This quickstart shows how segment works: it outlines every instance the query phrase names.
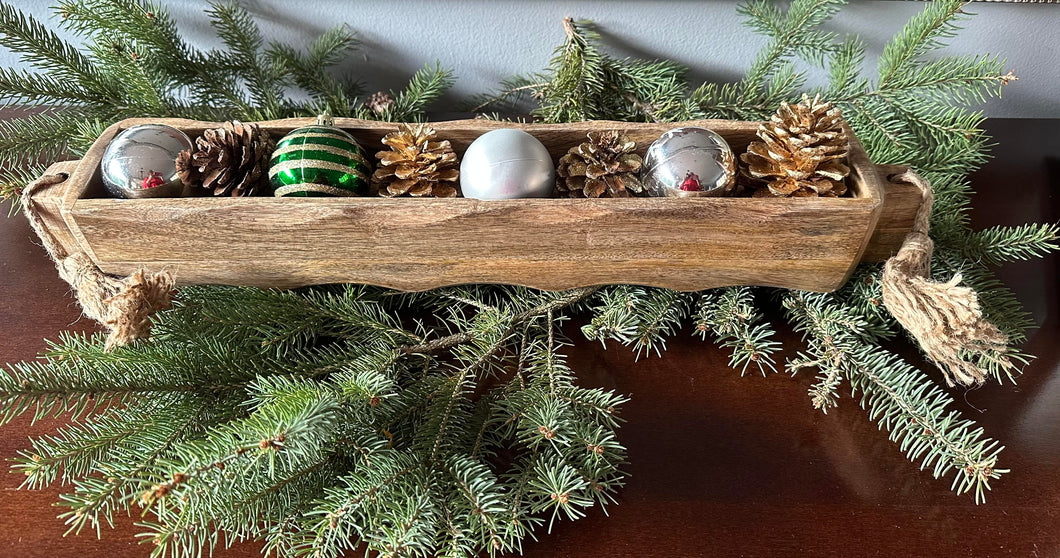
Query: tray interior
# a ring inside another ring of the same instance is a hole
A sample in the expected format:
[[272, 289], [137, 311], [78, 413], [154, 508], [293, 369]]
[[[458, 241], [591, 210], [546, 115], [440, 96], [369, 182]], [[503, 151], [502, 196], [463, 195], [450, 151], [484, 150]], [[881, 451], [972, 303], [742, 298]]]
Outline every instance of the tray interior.
[[[464, 120], [430, 123], [438, 132], [439, 139], [449, 139], [461, 158], [469, 144], [480, 135], [492, 129], [511, 127], [524, 129], [542, 141], [549, 150], [554, 163], [569, 149], [584, 141], [587, 129], [576, 124], [553, 125], [539, 124], [524, 124], [479, 120]], [[643, 156], [651, 142], [667, 130], [684, 125], [698, 125], [715, 130], [724, 137], [738, 157], [755, 138], [758, 122], [700, 121], [688, 123], [656, 124], [613, 122], [584, 123], [595, 129], [620, 129], [637, 142], [637, 153]], [[86, 179], [78, 199], [111, 199], [103, 187], [100, 166], [103, 151], [116, 133], [134, 125], [150, 122], [146, 119], [131, 119], [119, 123], [98, 139], [96, 143], [83, 159], [79, 174]], [[374, 122], [351, 119], [336, 119], [337, 126], [352, 134], [371, 156], [384, 148], [381, 142], [383, 135], [398, 128], [396, 123]], [[313, 122], [309, 119], [289, 119], [261, 123], [277, 140], [296, 128]], [[156, 122], [172, 125], [184, 131], [193, 141], [211, 126], [204, 122], [174, 119], [160, 119]], [[870, 194], [852, 163], [853, 173], [847, 178], [852, 197], [829, 200], [842, 204], [854, 198], [868, 198]], [[728, 198], [685, 198], [693, 203], [702, 199], [730, 200], [734, 203], [796, 203], [808, 199]], [[181, 198], [155, 198], [134, 200], [112, 200], [116, 202], [154, 205], [178, 202]], [[364, 203], [372, 198], [328, 198], [333, 203]], [[225, 198], [215, 200], [220, 203], [241, 203], [248, 198]], [[624, 200], [598, 199], [590, 203], [616, 203]], [[494, 204], [520, 203], [521, 199], [489, 202]], [[850, 151], [861, 150], [860, 144], [853, 140]], [[299, 198], [284, 200], [296, 203], [304, 200]], [[409, 198], [408, 203], [415, 203], [420, 200]]]

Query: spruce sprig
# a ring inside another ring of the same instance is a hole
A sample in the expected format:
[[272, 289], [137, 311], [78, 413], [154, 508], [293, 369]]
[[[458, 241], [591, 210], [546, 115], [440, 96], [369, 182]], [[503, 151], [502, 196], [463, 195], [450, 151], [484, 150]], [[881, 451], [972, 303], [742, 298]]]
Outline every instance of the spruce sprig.
[[[259, 540], [279, 556], [338, 556], [362, 544], [379, 555], [467, 555], [515, 552], [541, 528], [613, 502], [627, 457], [617, 433], [625, 395], [580, 386], [566, 360], [561, 325], [573, 315], [590, 314], [582, 335], [656, 353], [691, 320], [696, 333], [730, 350], [733, 368], [772, 368], [777, 345], [751, 288], [735, 287], [694, 294], [624, 285], [555, 293], [505, 286], [464, 286], [408, 295], [362, 286], [335, 286], [285, 291], [216, 287], [182, 288], [176, 307], [159, 315], [153, 340], [106, 353], [100, 337], [64, 334], [40, 359], [0, 371], [0, 423], [25, 412], [40, 417], [70, 413], [80, 421], [37, 441], [15, 464], [32, 488], [58, 482], [70, 488], [61, 501], [71, 532], [112, 522], [113, 513], [147, 509], [141, 524], [156, 556], [191, 557], [240, 540]], [[785, 10], [757, 0], [740, 8], [750, 25], [769, 39], [743, 81], [691, 87], [678, 63], [612, 58], [589, 22], [565, 21], [565, 39], [545, 72], [511, 80], [478, 110], [509, 100], [531, 100], [535, 117], [552, 123], [594, 119], [664, 121], [713, 116], [760, 119], [802, 92], [805, 79], [799, 61], [826, 66], [830, 79], [824, 95], [838, 104], [875, 161], [911, 164], [935, 186], [936, 277], [962, 272], [965, 282], [979, 290], [984, 311], [1018, 343], [1029, 319], [988, 267], [1056, 249], [1056, 225], [969, 230], [967, 172], [986, 159], [981, 114], [967, 110], [1013, 79], [995, 57], [928, 58], [964, 17], [959, 1], [932, 2], [886, 47], [875, 78], [864, 77], [865, 45], [855, 38], [843, 42], [819, 28], [843, 3], [834, 0], [796, 0]], [[136, 0], [70, 0], [60, 5], [63, 25], [88, 42], [83, 52], [5, 4], [0, 4], [0, 41], [49, 74], [5, 71], [0, 78], [0, 95], [17, 102], [55, 102], [63, 106], [3, 124], [12, 135], [0, 140], [0, 190], [15, 197], [27, 178], [11, 165], [82, 152], [108, 123], [124, 116], [164, 115], [212, 119], [287, 116], [328, 108], [335, 114], [413, 121], [453, 80], [437, 65], [419, 71], [385, 114], [370, 113], [359, 100], [355, 81], [319, 72], [356, 44], [345, 28], [326, 33], [307, 52], [264, 41], [252, 20], [235, 4], [215, 5], [210, 13], [227, 50], [202, 52], [187, 45], [164, 9]], [[950, 408], [953, 400], [931, 377], [879, 346], [901, 330], [880, 305], [879, 266], [861, 265], [846, 287], [832, 295], [780, 291], [789, 322], [806, 337], [806, 345], [787, 369], [817, 368], [810, 399], [824, 411], [838, 404], [844, 383], [860, 396], [860, 403], [910, 458], [937, 477], [954, 474], [953, 489], [982, 501], [990, 481], [999, 477], [1000, 445]], [[287, 97], [292, 86], [306, 90], [308, 102]]]
[[919, 461], [922, 469], [930, 469], [935, 478], [954, 473], [953, 488], [957, 494], [972, 492], [976, 503], [983, 502], [991, 481], [1010, 471], [997, 468], [998, 456], [1003, 448], [998, 442], [984, 437], [983, 429], [950, 408], [954, 398], [919, 371], [898, 357], [871, 343], [862, 332], [860, 316], [852, 309], [839, 305], [830, 295], [794, 292], [785, 297], [783, 304], [796, 329], [804, 335], [808, 343], [808, 353], [789, 363], [790, 368], [816, 367], [822, 372], [821, 380], [811, 390], [815, 405], [823, 409], [835, 405], [835, 391], [841, 379], [848, 379], [854, 392], [861, 394], [861, 404], [881, 428], [889, 431], [891, 440], [899, 445], [911, 461]]
[[597, 119], [658, 122], [679, 119], [687, 112], [685, 76], [687, 68], [674, 62], [616, 59], [608, 55], [599, 47], [600, 37], [590, 21], [563, 20], [566, 41], [555, 50], [547, 71], [526, 76], [518, 76], [503, 82], [501, 91], [473, 99], [468, 105], [469, 111], [478, 113], [491, 110], [516, 111], [521, 102], [531, 98], [538, 106], [530, 112], [533, 117], [544, 122], [572, 122]]
[[[361, 286], [281, 292], [239, 288], [189, 288], [176, 307], [159, 315], [156, 339], [106, 353], [98, 336], [66, 335], [41, 362], [16, 365], [0, 375], [9, 412], [76, 413], [88, 418], [34, 444], [16, 466], [35, 488], [60, 480], [74, 487], [61, 501], [70, 510], [62, 515], [73, 531], [112, 522], [113, 514], [141, 506], [150, 511], [141, 524], [159, 556], [190, 556], [237, 540], [258, 539], [286, 555], [337, 555], [361, 542], [379, 553], [407, 552], [429, 554], [457, 548], [467, 554], [511, 552], [545, 519], [580, 518], [587, 507], [610, 504], [621, 483], [625, 451], [616, 438], [617, 413], [626, 398], [612, 392], [579, 387], [562, 354], [561, 316], [596, 290], [550, 293], [518, 288], [461, 288], [425, 295], [405, 295]], [[407, 328], [401, 319], [402, 309], [425, 296], [460, 298], [470, 309]], [[321, 328], [306, 336], [307, 322], [316, 322]]]
[[701, 294], [696, 304], [695, 314], [696, 332], [704, 341], [708, 334], [712, 334], [717, 345], [731, 350], [730, 367], [741, 369], [741, 375], [745, 374], [749, 366], [755, 365], [764, 376], [767, 369], [776, 372], [775, 362], [772, 356], [780, 347], [780, 343], [772, 339], [775, 334], [769, 323], [763, 322], [763, 317], [755, 307], [752, 289], [745, 286], [712, 290]]
[[[52, 107], [40, 113], [3, 122], [0, 134], [0, 199], [13, 201], [13, 212], [28, 177], [39, 176], [40, 167], [25, 171], [26, 164], [81, 156], [98, 136], [101, 128], [125, 117], [180, 117], [212, 121], [235, 119], [247, 121], [315, 115], [326, 109], [334, 115], [378, 119], [357, 97], [360, 92], [354, 79], [335, 77], [328, 71], [357, 44], [354, 35], [343, 26], [324, 33], [305, 54], [293, 46], [266, 41], [252, 17], [237, 2], [212, 3], [206, 14], [225, 48], [205, 51], [189, 46], [162, 5], [142, 0], [65, 0], [56, 7], [60, 25], [85, 43], [81, 48], [65, 41], [39, 21], [0, 1], [0, 44], [18, 53], [34, 70], [0, 69], [0, 102]], [[396, 93], [396, 108], [385, 117], [395, 120], [421, 120], [426, 108], [452, 85], [452, 73], [435, 64], [415, 73], [407, 87]], [[308, 94], [306, 101], [295, 97], [296, 88]], [[13, 141], [24, 136], [28, 141]]]
[[[1026, 328], [1033, 324], [1010, 292], [994, 276], [988, 265], [1040, 255], [1056, 248], [1055, 225], [1030, 225], [971, 232], [968, 216], [970, 188], [964, 176], [985, 161], [988, 141], [982, 130], [983, 115], [967, 107], [998, 94], [1001, 87], [1017, 78], [1002, 71], [1003, 61], [993, 56], [930, 57], [958, 28], [965, 15], [958, 0], [935, 1], [901, 30], [884, 49], [876, 78], [864, 77], [865, 44], [855, 37], [842, 41], [819, 27], [846, 2], [825, 0], [794, 0], [786, 10], [764, 1], [748, 2], [739, 8], [748, 25], [769, 39], [740, 83], [706, 84], [685, 91], [686, 100], [673, 116], [680, 119], [714, 117], [762, 120], [782, 101], [793, 101], [802, 91], [805, 78], [799, 62], [827, 66], [830, 84], [817, 92], [838, 105], [874, 162], [910, 165], [933, 184], [935, 195], [931, 234], [938, 239], [933, 274], [946, 280], [956, 272], [980, 292], [980, 303], [987, 317], [1009, 334], [1013, 344], [1021, 342]], [[844, 289], [832, 296], [826, 309], [787, 317], [796, 327], [817, 331], [810, 350], [788, 366], [793, 371], [815, 365], [821, 372], [810, 393], [813, 404], [824, 411], [838, 403], [839, 390], [845, 382], [869, 395], [863, 401], [873, 417], [904, 408], [914, 393], [935, 393], [933, 378], [876, 348], [901, 330], [882, 306], [878, 265], [863, 265]], [[702, 294], [696, 315], [699, 333], [713, 332], [718, 343], [732, 350], [731, 365], [745, 369], [752, 362], [768, 367], [774, 346], [771, 329], [758, 321], [747, 289], [726, 289]], [[668, 297], [640, 287], [621, 286], [602, 289], [583, 332], [588, 339], [613, 340], [637, 346], [641, 324], [663, 309], [650, 302]], [[554, 58], [548, 70], [529, 80], [515, 80], [513, 91], [534, 91], [541, 110], [566, 103], [584, 107], [586, 97], [563, 78], [583, 67], [583, 57]], [[961, 465], [945, 459], [961, 443], [972, 449], [978, 443], [942, 430], [914, 445], [911, 458], [926, 452], [928, 464]], [[989, 462], [990, 466], [957, 476], [956, 491], [975, 491], [976, 502], [983, 499], [997, 454], [992, 448], [975, 467]], [[572, 41], [568, 26], [567, 50], [557, 52], [592, 52], [595, 60], [609, 60], [596, 35], [580, 34]], [[853, 344], [841, 350], [813, 342], [842, 334]], [[979, 363], [999, 379], [1010, 377], [988, 356]], [[621, 120], [627, 117], [622, 111], [596, 109], [592, 117]], [[579, 84], [602, 83], [607, 73], [583, 76]], [[641, 87], [659, 87], [674, 76], [659, 76]], [[1023, 363], [1029, 358], [1012, 347], [1005, 354]], [[806, 293], [786, 293], [783, 298], [814, 296]], [[903, 430], [892, 430], [897, 439], [908, 440]], [[663, 339], [652, 339], [651, 347], [663, 348]], [[627, 66], [646, 62], [625, 60], [617, 63]], [[845, 365], [829, 365], [830, 359], [838, 359]], [[974, 431], [968, 422], [959, 432]], [[584, 117], [573, 113], [571, 121]]]

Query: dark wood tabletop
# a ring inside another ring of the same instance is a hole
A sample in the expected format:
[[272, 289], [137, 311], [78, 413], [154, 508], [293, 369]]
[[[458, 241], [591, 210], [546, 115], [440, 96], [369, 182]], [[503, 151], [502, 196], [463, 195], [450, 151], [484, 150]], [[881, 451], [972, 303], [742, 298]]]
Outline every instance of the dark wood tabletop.
[[[624, 407], [620, 437], [629, 449], [628, 483], [606, 516], [597, 509], [578, 522], [563, 522], [525, 547], [528, 556], [973, 556], [1060, 556], [1060, 345], [1059, 257], [1006, 266], [1000, 275], [1034, 314], [1041, 327], [1033, 332], [1025, 349], [1038, 356], [1014, 385], [991, 385], [972, 391], [953, 389], [960, 410], [984, 426], [988, 435], [1007, 444], [1000, 463], [1013, 471], [997, 481], [984, 506], [949, 491], [950, 477], [939, 481], [907, 460], [850, 397], [827, 415], [813, 409], [806, 394], [811, 377], [741, 375], [727, 366], [727, 353], [686, 334], [673, 339], [663, 357], [635, 360], [625, 348], [581, 342], [570, 350], [571, 364], [587, 385], [607, 385], [633, 397]], [[994, 160], [972, 177], [976, 189], [974, 221], [978, 227], [1060, 219], [1060, 120], [995, 120], [987, 123], [998, 144]], [[0, 220], [0, 363], [30, 359], [62, 330], [92, 330], [22, 217]], [[144, 557], [151, 549], [137, 543], [133, 518], [120, 517], [115, 530], [65, 537], [57, 513], [58, 488], [39, 491], [16, 490], [23, 477], [5, 472], [0, 477], [0, 557]], [[28, 446], [28, 437], [50, 433], [60, 421], [31, 423], [25, 416], [0, 429], [0, 458], [9, 459]], [[773, 321], [790, 356], [801, 344], [775, 315]], [[222, 557], [260, 556], [259, 546], [248, 544], [214, 553]]]

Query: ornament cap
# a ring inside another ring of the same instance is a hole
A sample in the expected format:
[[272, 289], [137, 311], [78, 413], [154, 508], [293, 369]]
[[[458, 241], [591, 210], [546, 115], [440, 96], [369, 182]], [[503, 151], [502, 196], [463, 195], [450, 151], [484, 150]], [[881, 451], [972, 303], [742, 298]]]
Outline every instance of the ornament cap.
[[317, 116], [317, 125], [328, 126], [334, 126], [334, 119], [330, 112], [326, 110]]

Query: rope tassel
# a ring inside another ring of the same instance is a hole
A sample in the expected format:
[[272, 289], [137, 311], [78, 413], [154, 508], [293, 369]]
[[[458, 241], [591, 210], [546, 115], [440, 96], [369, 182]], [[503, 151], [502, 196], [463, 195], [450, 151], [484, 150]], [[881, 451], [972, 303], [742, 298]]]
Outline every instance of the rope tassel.
[[907, 171], [890, 177], [892, 180], [910, 183], [921, 189], [922, 201], [912, 231], [907, 235], [898, 253], [885, 263], [882, 280], [882, 296], [884, 304], [895, 319], [915, 337], [923, 351], [944, 373], [948, 385], [953, 386], [955, 382], [967, 386], [982, 384], [987, 373], [976, 361], [980, 357], [993, 360], [1005, 371], [1014, 366], [1008, 356], [1008, 337], [983, 317], [975, 290], [959, 285], [962, 278], [960, 273], [944, 284], [930, 280], [930, 265], [934, 245], [928, 235], [933, 196], [930, 184], [913, 172]]
[[57, 267], [60, 277], [72, 287], [85, 315], [103, 325], [109, 331], [105, 349], [109, 351], [139, 339], [149, 337], [152, 325], [151, 317], [155, 312], [169, 307], [175, 284], [174, 276], [166, 270], [149, 275], [143, 268], [123, 279], [107, 275], [84, 253], [68, 254], [63, 247], [47, 229], [41, 217], [33, 196], [39, 189], [63, 182], [67, 178], [59, 174], [47, 174], [29, 184], [24, 190], [22, 202], [25, 215]]

